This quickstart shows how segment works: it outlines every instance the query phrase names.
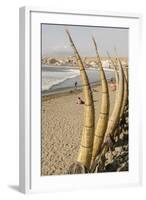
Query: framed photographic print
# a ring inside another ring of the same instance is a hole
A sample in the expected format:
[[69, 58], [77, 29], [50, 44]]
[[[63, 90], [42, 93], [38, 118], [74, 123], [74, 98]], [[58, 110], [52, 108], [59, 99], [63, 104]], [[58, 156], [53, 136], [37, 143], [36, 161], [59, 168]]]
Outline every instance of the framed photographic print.
[[68, 190], [74, 189], [108, 187], [139, 185], [141, 182], [141, 135], [139, 119], [140, 119], [139, 93], [139, 70], [141, 69], [140, 60], [141, 24], [141, 15], [137, 14], [130, 14], [88, 11], [54, 11], [38, 8], [24, 7], [20, 9], [20, 191], [25, 193], [55, 191]]

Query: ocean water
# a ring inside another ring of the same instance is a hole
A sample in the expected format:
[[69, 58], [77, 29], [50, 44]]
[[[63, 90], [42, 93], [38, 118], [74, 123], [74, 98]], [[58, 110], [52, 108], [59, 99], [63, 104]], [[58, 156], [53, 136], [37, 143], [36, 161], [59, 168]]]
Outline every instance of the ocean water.
[[[45, 94], [52, 93], [52, 92], [64, 90], [69, 89], [73, 89], [75, 86], [75, 82], [77, 82], [77, 87], [79, 87], [79, 89], [82, 85], [80, 78], [80, 73], [79, 69], [68, 66], [54, 66], [42, 65], [42, 93]], [[87, 68], [86, 71], [88, 75], [91, 85], [97, 84], [99, 81], [99, 73], [97, 69], [93, 68]], [[107, 79], [109, 79], [114, 78], [114, 74], [113, 70], [109, 69], [106, 69], [105, 72]]]

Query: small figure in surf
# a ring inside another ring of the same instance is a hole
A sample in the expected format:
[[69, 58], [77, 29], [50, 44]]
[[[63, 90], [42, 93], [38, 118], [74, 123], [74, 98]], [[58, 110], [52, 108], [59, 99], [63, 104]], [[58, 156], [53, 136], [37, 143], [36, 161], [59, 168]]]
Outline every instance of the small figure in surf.
[[77, 89], [77, 84], [78, 84], [76, 80], [75, 85], [75, 89]]

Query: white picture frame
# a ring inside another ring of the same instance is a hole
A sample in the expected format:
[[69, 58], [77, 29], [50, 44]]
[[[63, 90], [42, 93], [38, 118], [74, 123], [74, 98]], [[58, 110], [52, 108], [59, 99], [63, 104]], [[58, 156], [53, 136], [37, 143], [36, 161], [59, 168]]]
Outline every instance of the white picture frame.
[[[141, 25], [142, 17], [140, 14], [122, 13], [91, 11], [60, 11], [43, 8], [23, 7], [20, 10], [20, 137], [20, 155], [19, 159], [20, 169], [20, 191], [24, 193], [45, 192], [78, 189], [96, 189], [102, 187], [133, 186], [140, 185], [142, 178], [142, 160], [141, 153], [142, 149], [141, 145], [142, 141], [140, 122], [140, 108], [139, 104], [140, 98], [139, 99], [140, 94], [139, 71], [142, 66], [139, 66], [140, 60], [141, 30]], [[40, 52], [40, 23], [87, 25], [101, 26], [118, 27], [125, 27], [129, 28], [129, 72], [130, 76], [129, 85], [130, 98], [129, 119], [129, 133], [132, 133], [129, 142], [129, 171], [120, 173], [109, 173], [78, 175], [52, 176], [41, 177], [40, 172], [40, 110], [40, 65], [41, 61]]]

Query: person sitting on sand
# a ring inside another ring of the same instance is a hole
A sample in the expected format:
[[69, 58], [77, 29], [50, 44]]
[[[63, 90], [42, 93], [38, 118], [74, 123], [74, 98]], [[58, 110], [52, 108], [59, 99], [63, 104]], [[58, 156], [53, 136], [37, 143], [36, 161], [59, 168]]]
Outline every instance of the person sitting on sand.
[[114, 81], [112, 77], [110, 81], [110, 86], [113, 92], [114, 91], [115, 91], [117, 87], [115, 82]]
[[93, 92], [97, 92], [99, 91], [93, 88]]
[[79, 97], [78, 96], [77, 104], [85, 104], [85, 102]]

